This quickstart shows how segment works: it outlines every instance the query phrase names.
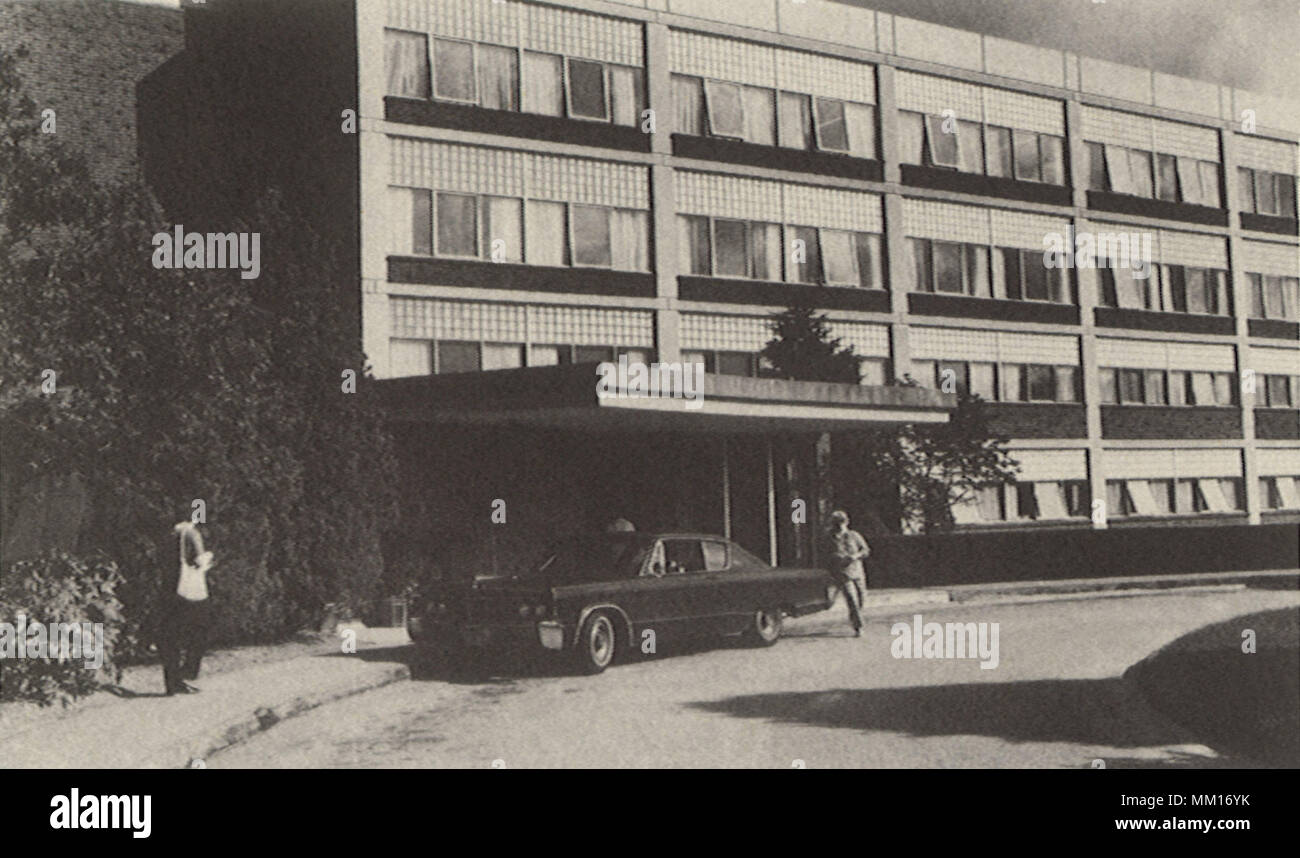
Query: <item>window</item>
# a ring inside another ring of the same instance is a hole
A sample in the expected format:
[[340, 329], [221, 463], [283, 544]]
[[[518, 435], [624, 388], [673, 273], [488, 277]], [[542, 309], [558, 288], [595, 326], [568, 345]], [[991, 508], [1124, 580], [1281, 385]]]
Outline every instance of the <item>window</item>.
[[965, 394], [969, 389], [969, 383], [968, 366], [965, 362], [939, 361], [935, 363], [936, 383], [939, 390], [946, 393]]
[[1014, 177], [1012, 135], [1011, 129], [997, 126], [990, 125], [985, 128], [987, 173], [991, 176], [1009, 178]]
[[705, 88], [709, 133], [713, 135], [740, 138], [745, 136], [744, 110], [740, 85], [710, 80], [705, 83]]
[[421, 340], [389, 339], [390, 371], [396, 377], [427, 375], [432, 373], [432, 345], [429, 341]]
[[529, 348], [528, 361], [528, 366], [552, 366], [570, 362], [571, 355], [567, 346], [540, 345], [534, 345]]
[[995, 382], [994, 363], [976, 362], [969, 364], [969, 390], [971, 394], [976, 395], [987, 401], [995, 401], [997, 397]]
[[1178, 406], [1188, 405], [1188, 373], [1184, 371], [1168, 371], [1167, 376], [1167, 400], [1169, 405]]
[[391, 232], [389, 249], [391, 253], [432, 255], [432, 194], [429, 190], [405, 188], [389, 188], [390, 221], [394, 227]]
[[1202, 204], [1217, 208], [1222, 206], [1220, 187], [1220, 171], [1217, 163], [1208, 161], [1200, 161], [1198, 164], [1201, 181]]
[[1013, 139], [1015, 162], [1015, 178], [1024, 181], [1042, 181], [1042, 174], [1038, 144], [1038, 135], [1032, 132], [1015, 129], [1013, 133]]
[[1117, 370], [1110, 368], [1100, 368], [1099, 373], [1100, 401], [1104, 404], [1117, 404], [1119, 401], [1118, 397], [1117, 378]]
[[824, 229], [819, 232], [824, 263], [826, 283], [833, 285], [859, 285], [861, 281], [857, 268], [857, 257], [854, 234], [850, 232], [840, 230]]
[[1021, 519], [1039, 519], [1040, 511], [1034, 484], [1017, 482], [1014, 487], [1017, 517]]
[[959, 294], [963, 293], [963, 281], [962, 246], [956, 243], [932, 241], [933, 251], [934, 285], [935, 291]]
[[729, 550], [727, 543], [718, 541], [706, 540], [702, 543], [705, 571], [722, 571], [730, 567]]
[[850, 150], [853, 155], [863, 158], [876, 158], [875, 110], [871, 105], [845, 102], [845, 111]]
[[561, 266], [569, 264], [566, 235], [565, 208], [563, 203], [533, 200], [528, 200], [525, 207], [526, 226], [525, 231], [525, 258], [529, 265], [542, 265]]
[[810, 96], [788, 92], [781, 92], [779, 98], [779, 141], [781, 146], [799, 149], [813, 149], [812, 109]]
[[755, 375], [754, 364], [754, 356], [748, 353], [740, 352], [717, 352], [716, 357], [716, 373], [723, 375], [731, 375], [751, 377]]
[[984, 157], [983, 136], [981, 124], [960, 119], [957, 123], [958, 129], [957, 137], [959, 169], [965, 172], [982, 173], [984, 169]]
[[964, 252], [966, 279], [966, 293], [978, 297], [990, 297], [990, 286], [989, 249], [985, 247], [967, 243], [964, 247]]
[[704, 104], [703, 83], [700, 78], [677, 75], [672, 75], [675, 113], [675, 129], [678, 133], [697, 136], [704, 135]]
[[745, 85], [743, 89], [743, 102], [745, 122], [744, 139], [752, 143], [771, 146], [776, 144], [776, 123], [775, 92], [770, 89]]
[[1156, 158], [1156, 197], [1159, 199], [1174, 202], [1180, 201], [1177, 162], [1176, 158], [1171, 155], [1157, 153]]
[[641, 69], [627, 66], [608, 65], [612, 123], [628, 126], [638, 126], [642, 112], [645, 108], [643, 73]]
[[1056, 401], [1056, 384], [1053, 366], [1031, 364], [1026, 367], [1026, 373], [1029, 401]]
[[816, 130], [818, 147], [829, 151], [848, 152], [850, 148], [848, 130], [845, 113], [845, 103], [841, 100], [817, 97], [815, 101], [816, 111]]
[[1054, 400], [1058, 402], [1079, 402], [1080, 394], [1078, 379], [1078, 368], [1071, 366], [1054, 366], [1056, 387]]
[[1131, 195], [1137, 193], [1128, 150], [1123, 147], [1107, 144], [1104, 148], [1107, 172], [1111, 191], [1118, 193]]
[[524, 347], [520, 344], [509, 344], [489, 343], [482, 346], [482, 370], [489, 370], [523, 367], [523, 355]]
[[609, 215], [611, 250], [611, 265], [615, 270], [636, 271], [649, 271], [648, 213], [642, 210], [620, 209], [610, 209]]
[[881, 264], [882, 254], [881, 236], [873, 233], [854, 233], [858, 273], [860, 278], [858, 284], [865, 288], [872, 288], [883, 289], [885, 286]]
[[1297, 190], [1296, 177], [1288, 174], [1278, 173], [1277, 178], [1277, 202], [1278, 214], [1282, 217], [1294, 219], [1297, 215], [1296, 200]]
[[445, 193], [436, 193], [436, 246], [438, 255], [474, 257], [478, 255], [477, 242], [477, 199], [472, 195]]
[[888, 361], [884, 359], [862, 358], [859, 362], [860, 385], [883, 386], [888, 385]]
[[572, 224], [570, 234], [572, 238], [572, 258], [574, 266], [612, 267], [611, 244], [610, 212], [608, 208], [576, 204], [570, 206]]
[[1129, 150], [1129, 157], [1133, 187], [1132, 194], [1148, 198], [1153, 197], [1153, 166], [1151, 153], [1137, 150]]
[[469, 102], [475, 102], [476, 96], [474, 65], [474, 47], [472, 43], [440, 39], [434, 39], [434, 94], [438, 98]]
[[747, 224], [743, 221], [716, 219], [713, 222], [714, 247], [716, 251], [716, 267], [714, 273], [720, 276], [748, 277], [750, 272], [748, 261], [748, 237]]
[[1281, 319], [1295, 321], [1299, 317], [1298, 310], [1300, 299], [1300, 278], [1283, 277], [1250, 273], [1248, 277], [1250, 281], [1252, 304], [1251, 314], [1253, 318]]
[[1086, 146], [1088, 162], [1088, 190], [1110, 191], [1110, 185], [1107, 176], [1105, 150], [1101, 143], [1086, 142]]
[[1254, 171], [1244, 167], [1238, 167], [1237, 171], [1241, 211], [1253, 213], [1256, 211], [1254, 176]]
[[1163, 370], [1146, 370], [1144, 374], [1145, 404], [1154, 405], [1167, 405], [1165, 374]]
[[1184, 156], [1158, 155], [1162, 168], [1162, 173], [1159, 190], [1163, 200], [1169, 188], [1169, 178], [1163, 175], [1168, 169], [1164, 164], [1165, 159], [1172, 161], [1177, 182], [1177, 190], [1182, 193], [1169, 199], [1178, 199], [1189, 204], [1205, 205], [1205, 194], [1203, 190], [1198, 161]]
[[430, 67], [428, 51], [428, 40], [424, 34], [385, 29], [385, 57], [386, 93], [390, 95], [419, 98], [427, 98], [429, 94]]
[[663, 541], [665, 552], [666, 565], [665, 569], [667, 574], [673, 574], [692, 573], [704, 571], [705, 567], [705, 562], [701, 544], [698, 540], [672, 539]]
[[1265, 375], [1264, 380], [1264, 395], [1265, 403], [1268, 407], [1281, 408], [1288, 408], [1292, 406], [1290, 391], [1290, 377], [1285, 375]]
[[1261, 170], [1254, 170], [1256, 211], [1260, 214], [1267, 215], [1276, 215], [1280, 213], [1277, 203], [1276, 188], [1277, 184], [1274, 173]]
[[614, 348], [606, 346], [600, 346], [582, 345], [574, 347], [573, 351], [574, 363], [595, 363], [611, 361], [615, 358]]
[[524, 112], [553, 116], [564, 116], [563, 62], [561, 56], [525, 51], [522, 54], [521, 106]]
[[1019, 251], [1014, 249], [1002, 248], [1001, 252], [1003, 267], [1004, 290], [1003, 294], [1008, 299], [1020, 300], [1024, 298], [1021, 270], [1021, 255]]
[[569, 58], [567, 62], [568, 68], [568, 90], [570, 115], [577, 117], [604, 120], [609, 118], [604, 65], [598, 62]]
[[508, 262], [521, 262], [523, 258], [522, 201], [518, 199], [501, 197], [483, 197], [482, 244], [484, 257], [493, 261]]
[[930, 249], [930, 241], [923, 239], [910, 238], [908, 240], [912, 247], [915, 277], [914, 291], [933, 291], [933, 286]]
[[923, 163], [924, 140], [924, 118], [921, 114], [909, 111], [898, 111], [898, 122], [899, 144], [900, 149], [899, 156], [901, 163], [919, 165]]
[[794, 282], [815, 284], [823, 281], [822, 263], [817, 231], [814, 227], [790, 227], [791, 253], [792, 264], [788, 267], [790, 279]]
[[1061, 185], [1065, 184], [1064, 157], [1064, 143], [1063, 139], [1054, 135], [1040, 134], [1039, 141], [1040, 155], [1042, 163], [1042, 182]]
[[1088, 517], [1091, 509], [1091, 495], [1090, 486], [1087, 480], [1067, 480], [1060, 484], [1063, 490], [1066, 513], [1067, 517]]
[[1000, 248], [1002, 265], [1002, 294], [1006, 299], [1049, 301], [1057, 303], [1070, 303], [1071, 297], [1068, 292], [1064, 269], [1046, 267], [1046, 261], [1042, 252], [1009, 248]]
[[441, 341], [437, 343], [436, 354], [437, 363], [436, 372], [440, 374], [445, 374], [467, 372], [476, 372], [481, 369], [480, 348], [479, 343], [469, 342]]
[[958, 167], [958, 147], [956, 135], [944, 132], [944, 117], [935, 115], [928, 115], [925, 117], [927, 132], [927, 140], [931, 161], [935, 166]]
[[710, 227], [709, 219], [701, 216], [679, 215], [678, 221], [681, 228], [681, 270], [693, 275], [708, 276], [712, 275], [711, 248], [709, 233]]
[[1001, 400], [1010, 402], [1025, 401], [1023, 386], [1023, 366], [1016, 364], [1003, 364], [1000, 368]]
[[1145, 402], [1144, 387], [1144, 375], [1142, 370], [1130, 369], [1121, 369], [1118, 373], [1120, 402], [1124, 404], [1141, 404]]
[[1106, 480], [1107, 505], [1108, 515], [1119, 516], [1127, 516], [1135, 514], [1136, 508], [1133, 498], [1124, 481], [1120, 480]]
[[518, 107], [517, 91], [518, 85], [518, 55], [516, 49], [492, 45], [478, 45], [478, 68], [479, 104], [485, 108], [516, 111]]

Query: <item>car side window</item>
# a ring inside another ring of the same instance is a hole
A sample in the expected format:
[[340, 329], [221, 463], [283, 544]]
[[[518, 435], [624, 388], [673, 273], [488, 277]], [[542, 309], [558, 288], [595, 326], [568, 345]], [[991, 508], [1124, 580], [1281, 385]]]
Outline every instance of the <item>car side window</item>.
[[722, 541], [707, 541], [702, 542], [705, 571], [724, 571], [730, 566], [728, 545]]
[[660, 577], [664, 575], [667, 567], [665, 560], [665, 550], [663, 541], [656, 541], [653, 547], [648, 553], [640, 573], [641, 577]]
[[704, 554], [699, 540], [676, 539], [664, 541], [667, 574], [679, 574], [705, 571]]

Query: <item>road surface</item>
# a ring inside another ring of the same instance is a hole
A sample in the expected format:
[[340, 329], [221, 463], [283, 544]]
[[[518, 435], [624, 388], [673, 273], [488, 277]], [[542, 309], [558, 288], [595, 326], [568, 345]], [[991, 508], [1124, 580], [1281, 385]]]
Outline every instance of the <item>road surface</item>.
[[[400, 683], [320, 708], [280, 724], [207, 760], [209, 768], [314, 767], [1090, 767], [1099, 759], [1108, 767], [1254, 765], [1257, 761], [1222, 755], [1156, 713], [1120, 679], [1125, 669], [1163, 645], [1201, 626], [1252, 612], [1299, 605], [1300, 595], [1292, 591], [1247, 591], [991, 604], [935, 605], [877, 610], [861, 639], [851, 637], [841, 609], [798, 621], [772, 649], [696, 648], [614, 666], [596, 678], [526, 670], [461, 684], [434, 677]], [[999, 664], [983, 670], [977, 660], [894, 658], [890, 625], [920, 612], [926, 622], [998, 623]]]

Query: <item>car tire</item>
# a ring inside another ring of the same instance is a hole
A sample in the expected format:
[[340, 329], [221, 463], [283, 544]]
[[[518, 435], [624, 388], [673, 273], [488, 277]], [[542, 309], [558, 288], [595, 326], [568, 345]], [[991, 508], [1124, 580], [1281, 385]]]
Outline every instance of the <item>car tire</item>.
[[752, 616], [745, 635], [747, 641], [756, 646], [769, 647], [775, 644], [780, 638], [783, 627], [783, 613], [778, 609], [758, 609]]
[[617, 645], [617, 635], [613, 620], [607, 613], [598, 612], [593, 614], [584, 622], [576, 643], [575, 653], [578, 669], [585, 674], [592, 675], [601, 673], [613, 662]]

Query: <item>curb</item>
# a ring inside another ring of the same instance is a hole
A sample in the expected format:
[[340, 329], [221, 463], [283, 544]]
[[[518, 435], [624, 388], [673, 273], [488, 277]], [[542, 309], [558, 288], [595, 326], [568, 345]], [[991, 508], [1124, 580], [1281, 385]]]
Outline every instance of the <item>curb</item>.
[[175, 743], [163, 749], [152, 751], [134, 762], [133, 766], [140, 768], [206, 768], [205, 760], [212, 755], [246, 740], [286, 720], [324, 705], [411, 678], [408, 665], [390, 665], [373, 677], [344, 688], [335, 688], [319, 693], [296, 697], [273, 707], [262, 706], [250, 713], [207, 732], [203, 736]]

